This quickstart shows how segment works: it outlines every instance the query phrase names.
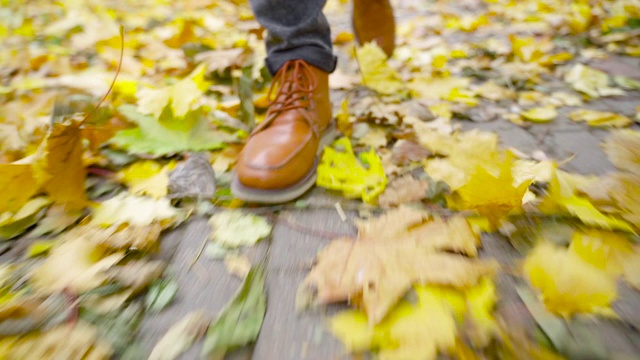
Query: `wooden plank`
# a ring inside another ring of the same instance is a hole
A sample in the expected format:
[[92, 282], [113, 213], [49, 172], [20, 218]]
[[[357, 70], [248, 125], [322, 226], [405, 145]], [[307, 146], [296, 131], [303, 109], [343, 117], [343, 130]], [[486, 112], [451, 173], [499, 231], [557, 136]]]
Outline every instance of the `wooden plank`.
[[[203, 243], [209, 235], [210, 229], [206, 218], [195, 218], [163, 237], [160, 257], [165, 259], [169, 258], [171, 263], [167, 273], [179, 283], [179, 290], [175, 300], [169, 307], [157, 314], [150, 314], [144, 319], [139, 332], [139, 340], [145, 353], [150, 353], [151, 350], [168, 329], [190, 312], [203, 309], [215, 316], [232, 298], [241, 284], [241, 280], [228, 274], [222, 261], [214, 261], [203, 255], [198, 260], [191, 268], [190, 265], [195, 259]], [[269, 243], [265, 241], [247, 250], [247, 254], [253, 263], [265, 254]], [[187, 353], [183, 354], [182, 359], [200, 359], [201, 343], [193, 346]], [[246, 351], [239, 353], [239, 358], [249, 358]]]
[[[272, 359], [285, 360], [316, 359], [320, 360], [348, 358], [341, 344], [327, 333], [325, 327], [328, 317], [346, 306], [333, 306], [320, 310], [306, 310], [296, 315], [296, 292], [318, 250], [327, 245], [333, 236], [355, 234], [355, 228], [348, 222], [343, 222], [335, 209], [316, 209], [282, 213], [273, 233], [270, 254], [267, 280], [268, 294], [268, 302], [266, 318], [260, 335], [254, 350], [254, 359]], [[351, 212], [348, 217], [354, 217]]]

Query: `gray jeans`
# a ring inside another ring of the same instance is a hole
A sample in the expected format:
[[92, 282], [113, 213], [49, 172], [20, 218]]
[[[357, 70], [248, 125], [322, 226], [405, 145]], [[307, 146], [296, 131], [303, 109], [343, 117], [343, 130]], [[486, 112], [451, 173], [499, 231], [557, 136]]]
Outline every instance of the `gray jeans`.
[[310, 64], [327, 72], [331, 72], [335, 69], [337, 60], [332, 51], [332, 45], [329, 25], [322, 11], [327, 0], [250, 0], [250, 4], [257, 20], [268, 32], [266, 41], [267, 51], [266, 65], [271, 74], [275, 74], [286, 61], [299, 59], [304, 60]]

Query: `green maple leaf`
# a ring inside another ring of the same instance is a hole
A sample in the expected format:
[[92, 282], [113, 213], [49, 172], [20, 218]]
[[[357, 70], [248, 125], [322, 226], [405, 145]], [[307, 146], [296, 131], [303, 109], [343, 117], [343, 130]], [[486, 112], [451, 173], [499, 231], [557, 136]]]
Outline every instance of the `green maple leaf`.
[[118, 108], [119, 112], [129, 120], [137, 124], [137, 128], [125, 129], [117, 132], [110, 142], [132, 153], [141, 154], [150, 154], [158, 156], [188, 151], [198, 151], [218, 149], [225, 147], [225, 143], [235, 141], [235, 136], [213, 129], [200, 108], [186, 113], [184, 117], [175, 117], [168, 105], [157, 120], [153, 115], [140, 114], [134, 105], [123, 105]]

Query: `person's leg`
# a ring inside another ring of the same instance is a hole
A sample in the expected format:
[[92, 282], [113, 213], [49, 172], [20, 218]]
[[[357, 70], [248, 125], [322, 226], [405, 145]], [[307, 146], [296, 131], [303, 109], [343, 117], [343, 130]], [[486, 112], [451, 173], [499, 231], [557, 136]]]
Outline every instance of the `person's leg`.
[[267, 40], [267, 56], [266, 63], [269, 70], [273, 76], [288, 60], [302, 60], [328, 73], [332, 72], [336, 65], [336, 58], [333, 54], [329, 25], [322, 11], [327, 0], [249, 0], [257, 21], [268, 31]]
[[326, 0], [250, 0], [257, 19], [268, 31], [267, 44], [267, 66], [274, 78], [269, 94], [271, 103], [263, 121], [255, 127], [246, 142], [236, 164], [234, 178], [230, 187], [235, 197], [249, 202], [278, 203], [290, 201], [300, 196], [315, 184], [318, 154], [329, 139], [325, 130], [329, 127], [332, 117], [332, 111], [329, 96], [328, 76], [336, 67], [336, 58], [332, 52], [329, 24], [321, 12]]

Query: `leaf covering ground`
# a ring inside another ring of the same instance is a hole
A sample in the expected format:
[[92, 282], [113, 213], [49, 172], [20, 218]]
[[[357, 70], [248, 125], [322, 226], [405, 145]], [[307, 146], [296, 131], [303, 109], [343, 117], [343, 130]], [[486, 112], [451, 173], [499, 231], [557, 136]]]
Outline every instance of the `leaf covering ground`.
[[[334, 33], [335, 48], [343, 60], [331, 79], [337, 127], [343, 135], [325, 150], [319, 162], [317, 185], [372, 217], [356, 221], [358, 236], [333, 239], [321, 251], [297, 293], [304, 302], [318, 304], [345, 302], [354, 308], [332, 317], [327, 327], [352, 353], [375, 352], [382, 359], [434, 359], [445, 354], [455, 358], [557, 358], [577, 356], [579, 347], [606, 358], [611, 355], [581, 329], [581, 318], [614, 318], [621, 284], [640, 290], [640, 247], [637, 242], [640, 220], [640, 107], [602, 106], [602, 97], [626, 105], [639, 97], [640, 74], [622, 67], [640, 58], [640, 2], [636, 0], [589, 1], [531, 0], [437, 1], [400, 3], [396, 53], [389, 60], [375, 44], [357, 46], [350, 32]], [[193, 215], [210, 214], [211, 235], [200, 251], [246, 278], [237, 295], [216, 318], [197, 311], [170, 330], [154, 351], [152, 358], [175, 358], [204, 335], [204, 356], [218, 356], [257, 340], [268, 305], [265, 287], [269, 267], [236, 253], [270, 236], [273, 216], [256, 216], [229, 192], [229, 178], [250, 127], [265, 117], [269, 79], [264, 66], [264, 32], [255, 21], [246, 0], [163, 1], [38, 1], [0, 3], [0, 252], [9, 251], [0, 264], [0, 358], [105, 359], [136, 351], [132, 340], [143, 308], [139, 294], [149, 289], [146, 300], [148, 311], [161, 314], [181, 290], [164, 272], [166, 262], [156, 259], [163, 233]], [[616, 169], [600, 176], [569, 172], [571, 161], [538, 144], [535, 152], [506, 147], [496, 131], [461, 130], [465, 127], [495, 129], [506, 127], [538, 136], [541, 143], [557, 128], [600, 136], [604, 153]], [[496, 278], [517, 277], [519, 296], [549, 341], [544, 341], [529, 328], [505, 327], [500, 298], [505, 295]], [[495, 259], [482, 249], [484, 238], [498, 234], [521, 255], [516, 263]], [[325, 10], [330, 17], [348, 10], [348, 1], [329, 1]], [[637, 337], [637, 323], [619, 313], [617, 318]], [[106, 102], [100, 102], [120, 69]]]

